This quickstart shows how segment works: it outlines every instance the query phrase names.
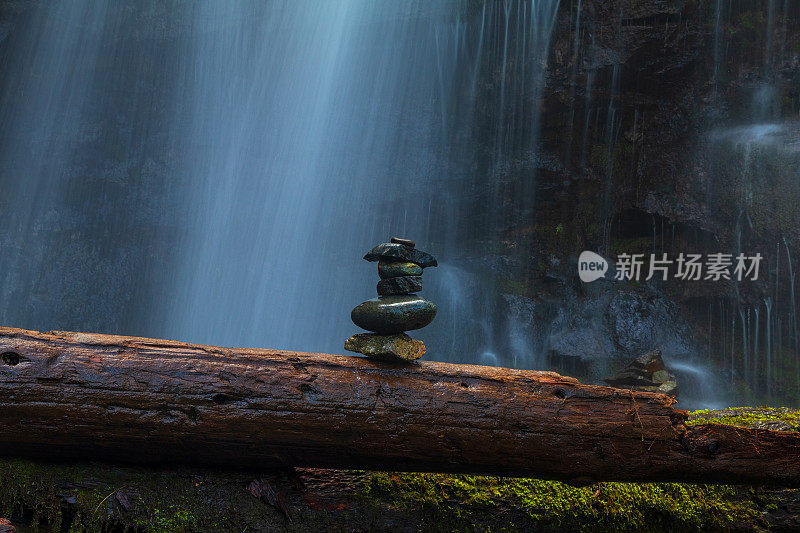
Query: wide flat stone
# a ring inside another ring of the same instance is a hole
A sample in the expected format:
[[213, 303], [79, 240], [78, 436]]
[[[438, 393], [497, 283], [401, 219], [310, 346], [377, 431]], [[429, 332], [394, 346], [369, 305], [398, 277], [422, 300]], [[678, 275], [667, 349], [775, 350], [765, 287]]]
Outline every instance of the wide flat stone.
[[402, 276], [419, 276], [423, 273], [423, 268], [417, 264], [410, 262], [394, 261], [380, 260], [378, 263], [378, 272], [381, 279], [385, 279]]
[[411, 294], [422, 290], [422, 276], [401, 276], [381, 280], [377, 285], [377, 291], [380, 296], [390, 295]]
[[388, 361], [404, 361], [408, 362], [416, 360], [422, 357], [426, 350], [423, 342], [412, 338], [403, 333], [391, 335], [380, 335], [373, 333], [361, 333], [352, 336], [345, 341], [344, 349], [354, 352], [361, 353], [371, 358]]
[[351, 319], [358, 326], [366, 330], [386, 335], [422, 328], [430, 323], [436, 315], [436, 304], [415, 295], [392, 295], [390, 296], [383, 296], [363, 302], [354, 308], [351, 313]]
[[435, 257], [430, 254], [414, 248], [405, 245], [394, 243], [382, 243], [370, 250], [363, 258], [368, 261], [391, 260], [415, 263], [424, 268], [438, 265]]

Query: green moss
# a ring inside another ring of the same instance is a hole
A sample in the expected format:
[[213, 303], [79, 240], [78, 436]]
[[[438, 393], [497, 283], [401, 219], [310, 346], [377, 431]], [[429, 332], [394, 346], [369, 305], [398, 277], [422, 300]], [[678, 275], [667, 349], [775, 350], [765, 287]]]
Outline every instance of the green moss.
[[601, 171], [604, 171], [608, 163], [609, 158], [608, 149], [605, 144], [597, 144], [591, 147], [589, 158], [589, 164], [593, 167]]
[[[459, 475], [388, 473], [373, 473], [361, 496], [377, 504], [388, 504], [411, 511], [422, 518], [426, 528], [439, 531], [526, 531], [530, 530], [607, 531], [685, 531], [741, 529], [753, 529], [762, 519], [763, 513], [776, 507], [770, 496], [760, 488], [719, 485], [699, 485], [668, 483], [598, 483], [585, 487], [576, 487], [555, 481]], [[800, 428], [800, 411], [786, 408], [731, 408], [720, 411], [701, 410], [690, 413], [689, 424], [716, 423], [748, 426], [763, 420], [780, 420]]]
[[504, 278], [499, 281], [501, 291], [508, 294], [520, 295], [524, 295], [528, 292], [528, 288], [525, 282], [506, 278]]
[[[156, 532], [198, 531], [200, 525], [213, 530], [241, 530], [246, 524], [236, 523], [237, 514], [224, 512], [233, 506], [243, 509], [253, 516], [262, 516], [268, 511], [263, 504], [247, 493], [243, 486], [234, 485], [234, 490], [230, 490], [230, 483], [212, 474], [199, 477], [183, 472], [113, 467], [101, 465], [71, 465], [45, 464], [16, 459], [0, 460], [0, 516], [29, 515], [42, 531], [59, 531], [62, 527], [62, 503], [75, 498], [70, 506], [75, 511], [68, 531], [99, 531], [113, 523], [122, 529]], [[117, 494], [121, 494], [130, 501], [130, 508], [122, 510]], [[227, 492], [222, 500], [212, 497], [220, 494], [220, 489]]]
[[[70, 520], [69, 532], [107, 531], [154, 532], [276, 530], [310, 531], [383, 530], [390, 515], [424, 531], [673, 531], [751, 529], [763, 524], [764, 514], [776, 509], [776, 500], [766, 489], [717, 485], [600, 483], [580, 488], [554, 481], [483, 476], [375, 472], [349, 475], [354, 480], [337, 496], [359, 505], [337, 515], [293, 506], [294, 522], [288, 522], [280, 512], [254, 498], [246, 489], [250, 477], [245, 474], [189, 470], [158, 470], [87, 464], [46, 464], [15, 459], [0, 461], [0, 516], [29, 515], [40, 532], [66, 530], [63, 520]], [[800, 411], [784, 408], [734, 408], [717, 411], [690, 412], [690, 423], [709, 422], [748, 425], [765, 420], [778, 420], [800, 428]], [[66, 499], [73, 501], [73, 519], [62, 517], [62, 506]], [[128, 495], [130, 506], [120, 503], [119, 494]]]
[[746, 498], [742, 498], [742, 489], [727, 486], [664, 484], [599, 483], [585, 487], [575, 487], [554, 481], [477, 476], [430, 474], [374, 473], [363, 495], [367, 499], [404, 508], [423, 518], [425, 527], [440, 531], [550, 530], [585, 531], [662, 531], [712, 529], [725, 529], [737, 523], [748, 523], [757, 519], [760, 511]]
[[690, 418], [686, 423], [691, 424], [697, 424], [712, 423], [750, 427], [759, 422], [778, 421], [783, 422], [796, 431], [800, 431], [800, 410], [785, 408], [767, 408], [731, 407], [721, 410], [701, 410], [690, 413]]

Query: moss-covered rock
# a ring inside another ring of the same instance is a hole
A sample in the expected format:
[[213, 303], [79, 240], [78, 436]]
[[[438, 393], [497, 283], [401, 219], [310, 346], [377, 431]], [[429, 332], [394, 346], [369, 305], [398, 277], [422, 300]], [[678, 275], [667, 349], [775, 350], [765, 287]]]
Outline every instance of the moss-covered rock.
[[741, 407], [732, 407], [720, 410], [701, 410], [692, 412], [687, 422], [689, 424], [697, 424], [712, 423], [741, 426], [783, 431], [800, 431], [800, 410], [787, 408], [763, 408]]
[[422, 529], [440, 531], [678, 531], [735, 529], [747, 524], [751, 526], [762, 525], [761, 510], [756, 502], [761, 494], [757, 490], [713, 485], [598, 483], [585, 487], [574, 487], [558, 482], [541, 480], [431, 474], [400, 474], [374, 473], [365, 492], [365, 497], [388, 502], [408, 510], [422, 518]]

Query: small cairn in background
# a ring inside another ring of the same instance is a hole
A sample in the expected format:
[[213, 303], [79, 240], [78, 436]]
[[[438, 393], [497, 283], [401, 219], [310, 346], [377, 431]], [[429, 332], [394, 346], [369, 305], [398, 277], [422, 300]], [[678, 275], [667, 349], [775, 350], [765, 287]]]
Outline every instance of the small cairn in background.
[[678, 392], [678, 387], [675, 375], [668, 371], [663, 361], [661, 351], [656, 349], [639, 357], [619, 372], [604, 379], [607, 384], [616, 387], [649, 392], [654, 392], [677, 396]]
[[371, 262], [377, 261], [380, 280], [377, 285], [378, 297], [361, 303], [352, 310], [351, 319], [358, 326], [371, 332], [356, 334], [347, 339], [344, 346], [346, 350], [361, 353], [369, 357], [389, 361], [413, 361], [425, 355], [424, 342], [410, 338], [405, 332], [425, 327], [434, 319], [437, 309], [435, 304], [415, 294], [422, 289], [422, 273], [424, 268], [437, 266], [437, 261], [432, 255], [416, 249], [414, 241], [392, 237], [391, 242], [378, 245], [365, 255], [364, 259]]

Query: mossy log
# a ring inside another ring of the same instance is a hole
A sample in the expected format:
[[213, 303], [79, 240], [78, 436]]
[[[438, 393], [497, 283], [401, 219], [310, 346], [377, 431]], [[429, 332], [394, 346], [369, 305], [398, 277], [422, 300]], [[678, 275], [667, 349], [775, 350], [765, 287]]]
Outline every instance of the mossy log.
[[686, 427], [686, 413], [673, 408], [674, 399], [664, 395], [588, 385], [554, 373], [430, 362], [400, 365], [351, 356], [205, 346], [173, 341], [68, 332], [36, 332], [0, 327], [0, 455], [52, 460], [93, 460], [145, 464], [179, 464], [257, 469], [312, 467], [474, 473], [559, 479], [581, 484], [593, 481], [676, 481], [796, 485], [800, 480], [800, 434], [708, 424]]

